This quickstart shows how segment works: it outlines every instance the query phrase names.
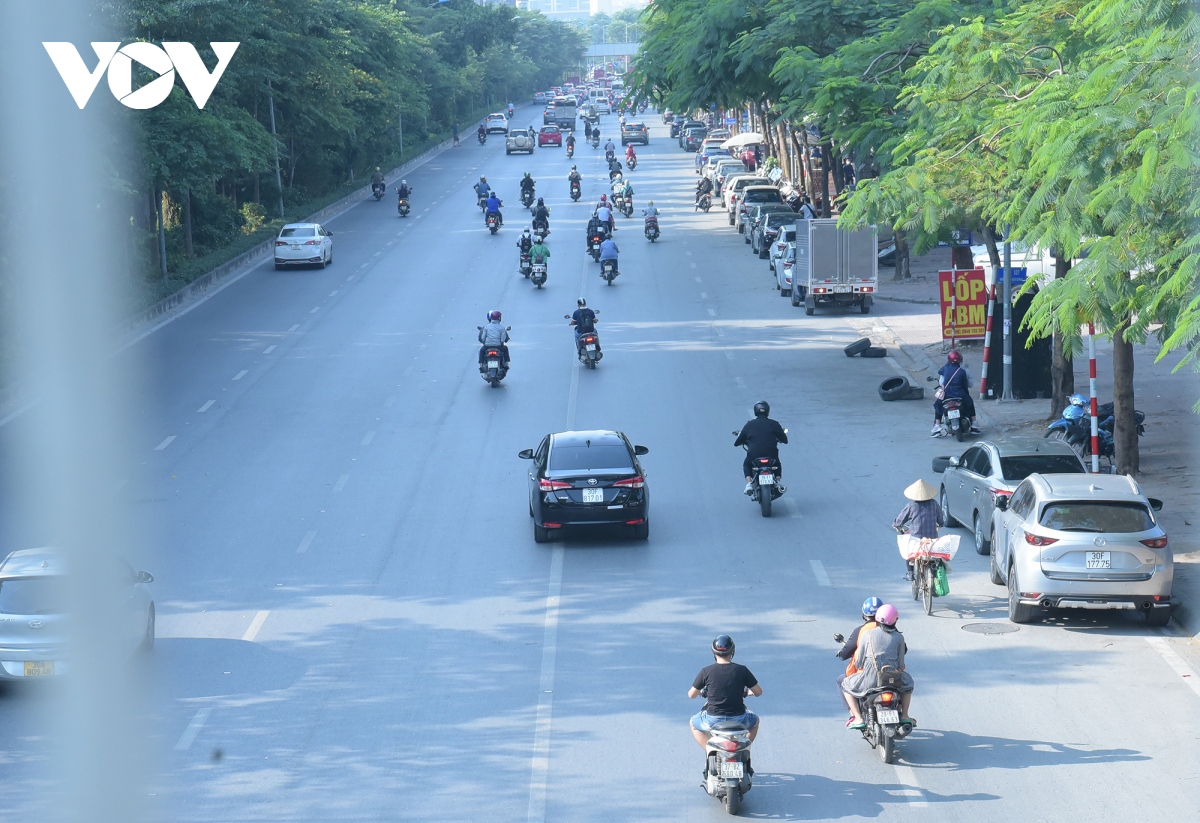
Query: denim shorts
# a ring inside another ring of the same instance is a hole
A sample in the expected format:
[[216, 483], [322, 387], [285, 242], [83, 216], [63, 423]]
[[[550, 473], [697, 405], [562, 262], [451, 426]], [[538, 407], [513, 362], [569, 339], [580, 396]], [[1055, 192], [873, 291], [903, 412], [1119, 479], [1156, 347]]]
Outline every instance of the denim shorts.
[[726, 722], [738, 723], [752, 730], [758, 725], [759, 719], [757, 715], [749, 711], [741, 715], [727, 716], [711, 715], [702, 710], [691, 718], [690, 723], [695, 730], [709, 732], [714, 724]]

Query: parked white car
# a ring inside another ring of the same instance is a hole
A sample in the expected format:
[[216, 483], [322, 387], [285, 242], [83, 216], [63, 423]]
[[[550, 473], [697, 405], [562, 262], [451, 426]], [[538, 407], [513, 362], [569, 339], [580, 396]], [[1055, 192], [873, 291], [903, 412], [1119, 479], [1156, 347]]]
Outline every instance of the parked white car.
[[333, 262], [333, 247], [332, 234], [316, 223], [294, 223], [283, 226], [274, 244], [274, 263], [277, 271], [287, 266], [302, 266], [317, 265], [323, 268]]
[[779, 235], [771, 245], [770, 251], [768, 257], [768, 265], [771, 272], [776, 273], [778, 263], [786, 254], [789, 247], [794, 245], [796, 237], [796, 226], [794, 223], [782, 228]]
[[[1027, 269], [1027, 277], [1032, 279], [1053, 278], [1055, 271], [1055, 261], [1049, 251], [1014, 240], [1011, 250], [1012, 265], [1014, 269], [1023, 267]], [[975, 268], [983, 268], [986, 282], [990, 283], [993, 275], [991, 258], [985, 245], [971, 245]], [[1000, 245], [1001, 261], [1003, 263], [1003, 245]]]
[[793, 273], [795, 265], [795, 255], [796, 251], [795, 242], [788, 242], [785, 252], [778, 260], [775, 269], [776, 286], [781, 296], [790, 297], [793, 289]]

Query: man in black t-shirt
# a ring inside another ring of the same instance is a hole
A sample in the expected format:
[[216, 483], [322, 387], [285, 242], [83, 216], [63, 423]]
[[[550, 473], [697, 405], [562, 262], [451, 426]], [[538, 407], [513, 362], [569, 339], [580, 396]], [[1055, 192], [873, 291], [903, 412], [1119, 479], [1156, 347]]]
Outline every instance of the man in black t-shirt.
[[689, 699], [694, 699], [703, 693], [707, 697], [703, 710], [692, 717], [690, 723], [694, 738], [703, 750], [710, 736], [709, 731], [714, 724], [720, 722], [734, 722], [744, 724], [749, 730], [749, 740], [754, 741], [760, 726], [758, 716], [747, 710], [744, 701], [745, 696], [762, 696], [762, 690], [757, 680], [747, 667], [731, 662], [736, 648], [728, 635], [720, 635], [713, 642], [712, 647], [715, 663], [702, 669], [697, 676], [688, 692]]
[[[574, 330], [577, 348], [578, 350], [580, 335], [596, 332], [595, 325], [597, 318], [596, 312], [588, 307], [584, 298], [578, 298], [577, 303], [577, 309], [571, 316], [569, 325], [574, 326]], [[600, 351], [599, 340], [596, 341], [597, 351]]]

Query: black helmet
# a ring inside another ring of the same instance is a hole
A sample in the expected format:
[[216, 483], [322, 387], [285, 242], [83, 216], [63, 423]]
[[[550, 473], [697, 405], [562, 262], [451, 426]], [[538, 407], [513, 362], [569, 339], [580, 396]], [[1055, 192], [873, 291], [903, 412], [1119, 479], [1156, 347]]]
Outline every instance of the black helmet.
[[731, 658], [735, 652], [735, 646], [734, 642], [730, 636], [722, 634], [715, 638], [712, 644], [712, 651], [714, 655]]
[[770, 413], [770, 407], [768, 401], [760, 401], [754, 405], [753, 410], [756, 417], [767, 417]]

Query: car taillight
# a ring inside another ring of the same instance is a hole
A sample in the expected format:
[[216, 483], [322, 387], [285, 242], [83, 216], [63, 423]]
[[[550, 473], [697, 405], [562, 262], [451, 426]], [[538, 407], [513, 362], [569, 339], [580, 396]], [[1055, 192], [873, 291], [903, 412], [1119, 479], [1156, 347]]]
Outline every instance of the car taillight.
[[1159, 549], [1164, 548], [1168, 545], [1168, 538], [1166, 536], [1157, 538], [1145, 539], [1138, 541], [1149, 548]]
[[1026, 532], [1024, 534], [1026, 543], [1033, 546], [1047, 546], [1052, 544], [1058, 542], [1058, 538], [1053, 538], [1043, 537]]
[[544, 479], [539, 479], [539, 488], [543, 491], [550, 491], [570, 489], [573, 486], [569, 483]]
[[288, 242], [284, 240], [279, 240], [278, 238], [275, 242], [275, 246], [284, 246], [288, 245]]
[[305, 242], [305, 245], [320, 245], [320, 241], [313, 239], [315, 240], [310, 240]]
[[616, 481], [613, 485], [614, 487], [639, 489], [644, 487], [644, 479], [641, 475]]

